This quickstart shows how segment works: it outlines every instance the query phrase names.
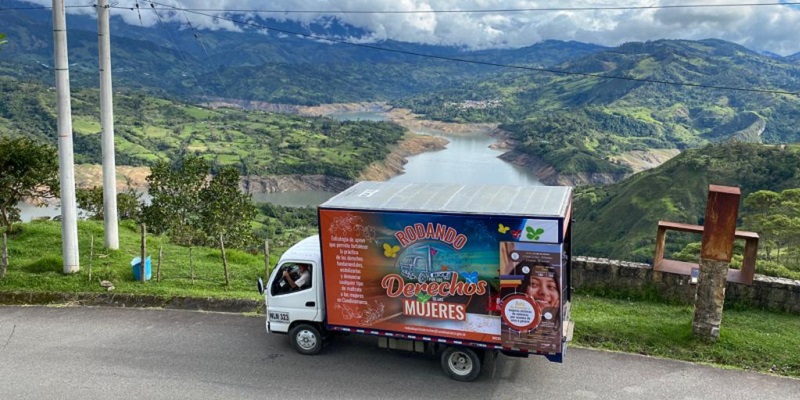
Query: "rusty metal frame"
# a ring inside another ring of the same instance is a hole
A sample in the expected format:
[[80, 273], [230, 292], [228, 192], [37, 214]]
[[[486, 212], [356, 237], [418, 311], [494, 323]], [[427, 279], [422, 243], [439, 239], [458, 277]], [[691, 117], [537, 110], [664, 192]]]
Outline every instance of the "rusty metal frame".
[[[674, 260], [664, 258], [664, 254], [667, 231], [673, 231], [703, 234], [705, 230], [703, 226], [669, 222], [659, 220], [653, 264], [653, 271], [667, 272], [684, 275], [691, 276], [692, 269], [700, 267], [697, 263], [693, 263]], [[743, 284], [751, 285], [754, 278], [759, 236], [757, 233], [737, 230], [735, 233], [735, 239], [741, 239], [745, 240], [744, 256], [741, 270], [729, 269], [727, 279], [730, 282], [735, 282]]]

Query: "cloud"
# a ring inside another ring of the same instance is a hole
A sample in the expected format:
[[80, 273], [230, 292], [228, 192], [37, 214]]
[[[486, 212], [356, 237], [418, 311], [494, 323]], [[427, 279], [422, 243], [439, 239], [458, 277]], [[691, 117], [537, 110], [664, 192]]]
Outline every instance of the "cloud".
[[[339, 14], [334, 11], [361, 10], [405, 11], [556, 8], [605, 7], [621, 5], [611, 0], [574, 0], [569, 2], [553, 0], [384, 0], [275, 0], [268, 2], [261, 0], [155, 0], [162, 9], [156, 14], [147, 0], [117, 0], [117, 5], [134, 9], [114, 9], [111, 14], [121, 16], [126, 23], [153, 27], [160, 20], [186, 24], [188, 20], [197, 29], [237, 31], [241, 29], [233, 22], [195, 13], [163, 10], [164, 5], [190, 9], [220, 9], [232, 11], [197, 11], [204, 14], [223, 16], [234, 19], [252, 21], [256, 15], [281, 21], [294, 21], [305, 25], [325, 23], [333, 18], [371, 33], [358, 41], [394, 40], [430, 44], [463, 46], [474, 49], [527, 46], [545, 39], [575, 40], [612, 46], [629, 41], [641, 41], [665, 38], [697, 39], [716, 38], [732, 41], [757, 50], [767, 50], [786, 55], [800, 51], [800, 9], [794, 5], [624, 10], [541, 11], [474, 13], [361, 13]], [[674, 5], [678, 3], [667, 0], [630, 0], [624, 4], [631, 6]], [[695, 4], [731, 4], [741, 0], [694, 0]], [[94, 8], [69, 8], [70, 13], [95, 14]], [[239, 11], [248, 9], [282, 11], [308, 11], [304, 13], [277, 12], [259, 13]], [[67, 5], [83, 5], [95, 3], [91, 0], [67, 0]], [[49, 6], [52, 0], [27, 0], [32, 3]], [[135, 11], [137, 1], [141, 8], [139, 12]]]

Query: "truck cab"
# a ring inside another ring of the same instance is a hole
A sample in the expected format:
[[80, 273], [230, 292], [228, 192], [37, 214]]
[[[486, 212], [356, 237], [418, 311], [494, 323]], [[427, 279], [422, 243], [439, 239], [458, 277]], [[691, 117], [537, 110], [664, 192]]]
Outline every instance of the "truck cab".
[[[294, 245], [283, 254], [262, 291], [265, 297], [267, 318], [266, 323], [267, 331], [271, 333], [290, 333], [298, 326], [306, 327], [294, 333], [301, 336], [301, 343], [307, 346], [306, 351], [315, 350], [322, 342], [323, 321], [325, 320], [325, 299], [323, 293], [322, 268], [319, 236], [317, 235], [305, 239]], [[300, 287], [293, 287], [284, 276], [284, 271], [288, 273], [295, 282], [300, 276], [301, 266], [305, 266], [310, 276], [308, 282]], [[296, 344], [297, 340], [293, 337], [292, 342]]]

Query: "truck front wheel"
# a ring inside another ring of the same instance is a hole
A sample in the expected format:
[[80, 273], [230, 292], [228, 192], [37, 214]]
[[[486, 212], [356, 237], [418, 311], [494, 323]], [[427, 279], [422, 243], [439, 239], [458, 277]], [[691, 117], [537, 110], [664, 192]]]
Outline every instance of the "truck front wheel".
[[475, 380], [479, 375], [481, 367], [481, 359], [475, 351], [466, 347], [451, 346], [445, 349], [441, 356], [441, 365], [447, 375], [454, 380], [467, 382]]
[[307, 324], [299, 324], [291, 330], [290, 336], [293, 346], [298, 353], [305, 355], [314, 355], [319, 353], [323, 346], [323, 338], [319, 330], [314, 326]]

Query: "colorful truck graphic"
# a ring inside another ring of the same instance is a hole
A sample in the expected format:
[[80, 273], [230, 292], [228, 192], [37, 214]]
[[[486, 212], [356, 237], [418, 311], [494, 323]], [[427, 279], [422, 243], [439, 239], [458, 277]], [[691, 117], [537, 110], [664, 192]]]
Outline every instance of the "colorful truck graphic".
[[423, 283], [428, 281], [439, 282], [447, 281], [452, 278], [453, 272], [445, 270], [435, 270], [433, 258], [438, 251], [428, 245], [408, 249], [402, 256], [399, 265], [401, 275], [409, 279], [415, 279], [419, 282]]
[[[305, 355], [320, 352], [326, 330], [380, 336], [382, 347], [437, 351], [442, 354], [442, 364], [450, 377], [459, 380], [474, 380], [484, 354], [530, 355], [538, 353], [553, 361], [562, 361], [572, 326], [569, 316], [570, 294], [570, 235], [571, 188], [402, 184], [363, 181], [318, 207], [320, 233], [295, 245], [284, 254], [264, 290], [268, 309], [267, 330], [289, 334], [296, 349]], [[309, 286], [287, 291], [281, 277], [283, 267], [292, 271], [300, 264], [310, 271]]]

